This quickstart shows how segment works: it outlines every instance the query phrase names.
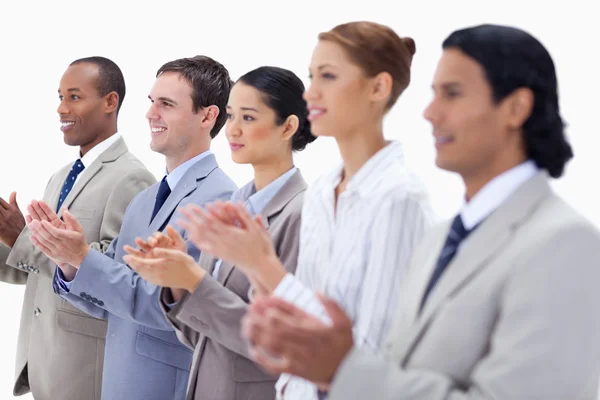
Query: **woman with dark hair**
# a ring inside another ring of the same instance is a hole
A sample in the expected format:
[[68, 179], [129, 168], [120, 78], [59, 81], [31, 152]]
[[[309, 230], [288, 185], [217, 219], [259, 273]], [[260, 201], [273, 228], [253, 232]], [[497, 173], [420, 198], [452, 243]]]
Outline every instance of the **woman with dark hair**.
[[[207, 251], [203, 251], [198, 263], [183, 251], [184, 241], [172, 227], [168, 227], [166, 236], [159, 232], [145, 242], [137, 241], [144, 252], [130, 248], [126, 260], [143, 278], [163, 287], [160, 298], [167, 318], [173, 325], [181, 341], [195, 350], [186, 399], [267, 399], [276, 397], [273, 388], [276, 377], [265, 372], [251, 361], [247, 344], [240, 336], [240, 324], [247, 307], [250, 284], [247, 277], [232, 263], [216, 258]], [[307, 185], [293, 161], [293, 152], [302, 150], [316, 138], [311, 134], [306, 103], [303, 99], [304, 85], [294, 73], [285, 69], [273, 67], [260, 67], [242, 76], [232, 88], [227, 107], [226, 136], [231, 148], [233, 161], [242, 164], [250, 164], [254, 169], [254, 180], [235, 192], [232, 197], [232, 202], [241, 202], [251, 215], [261, 215], [261, 222], [272, 238], [278, 255], [285, 270], [291, 274], [295, 272], [298, 255], [300, 220], [303, 198]]]
[[[378, 352], [395, 313], [395, 300], [407, 270], [413, 250], [433, 222], [428, 194], [420, 180], [407, 168], [400, 143], [385, 139], [383, 129], [383, 120], [410, 82], [410, 69], [416, 43], [410, 38], [401, 38], [389, 27], [370, 22], [353, 22], [338, 26], [320, 35], [309, 68], [312, 82], [304, 96], [308, 104], [312, 133], [318, 136], [334, 137], [343, 159], [342, 164], [316, 181], [307, 191], [302, 216], [298, 270], [295, 276], [288, 272], [269, 236], [241, 207], [228, 203], [207, 213], [200, 210], [192, 217], [190, 235], [199, 248], [235, 263], [251, 278], [256, 295], [281, 297], [325, 321], [329, 319], [315, 292], [320, 291], [334, 298], [352, 318], [356, 344]], [[276, 386], [278, 397], [291, 400], [312, 400], [318, 397], [317, 386], [298, 377], [285, 374], [280, 377]], [[260, 348], [253, 348], [253, 355], [260, 358]], [[228, 218], [237, 223], [228, 223]]]

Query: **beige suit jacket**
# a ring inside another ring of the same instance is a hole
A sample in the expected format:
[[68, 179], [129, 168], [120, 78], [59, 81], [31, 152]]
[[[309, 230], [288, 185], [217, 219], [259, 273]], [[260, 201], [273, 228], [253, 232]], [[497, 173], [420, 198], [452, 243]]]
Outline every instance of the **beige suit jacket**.
[[[250, 283], [244, 274], [233, 265], [226, 262], [222, 263], [216, 280], [210, 276], [217, 260], [208, 254], [203, 252], [198, 263], [209, 272], [191, 295], [185, 297], [172, 310], [168, 311], [169, 291], [163, 289], [161, 295], [161, 305], [168, 318], [173, 325], [181, 342], [194, 349], [194, 353], [187, 395], [187, 400], [267, 400], [276, 398], [274, 387], [277, 377], [267, 373], [250, 360], [248, 344], [241, 336], [241, 320], [247, 308]], [[263, 211], [264, 223], [271, 235], [278, 255], [288, 272], [295, 273], [298, 255], [302, 203], [307, 185], [298, 170], [268, 204]]]
[[595, 400], [600, 372], [600, 237], [599, 231], [552, 192], [545, 172], [541, 172], [520, 187], [466, 239], [431, 293], [421, 313], [419, 307], [423, 294], [449, 230], [446, 222], [427, 237], [415, 253], [409, 277], [400, 295], [396, 324], [390, 335], [384, 358], [355, 348], [341, 366], [331, 388], [329, 400], [373, 399], [385, 400]]
[[[21, 395], [31, 391], [36, 400], [75, 400], [100, 399], [101, 380], [104, 355], [104, 340], [106, 333], [106, 321], [90, 317], [72, 306], [53, 292], [52, 281], [55, 264], [37, 250], [29, 240], [30, 233], [26, 226], [11, 250], [0, 244], [0, 281], [26, 285], [21, 318], [17, 348], [14, 395]], [[156, 182], [155, 177], [129, 152], [123, 138], [119, 139], [99, 156], [83, 173], [63, 203], [83, 226], [86, 238], [93, 248], [105, 252], [112, 240], [119, 232], [123, 216], [128, 205], [136, 194]], [[72, 164], [68, 164], [52, 176], [46, 188], [43, 198], [51, 208], [56, 209], [60, 192]]]

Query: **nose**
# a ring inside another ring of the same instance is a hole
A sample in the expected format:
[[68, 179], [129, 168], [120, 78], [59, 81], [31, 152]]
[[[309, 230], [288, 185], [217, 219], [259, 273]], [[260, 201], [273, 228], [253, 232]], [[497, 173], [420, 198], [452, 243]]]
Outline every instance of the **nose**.
[[154, 103], [151, 103], [151, 104], [146, 114], [146, 118], [150, 121], [159, 119], [158, 113], [157, 112], [156, 107]]
[[304, 100], [308, 102], [312, 100], [317, 100], [319, 97], [318, 87], [313, 83], [311, 83], [308, 87], [303, 94], [303, 96]]
[[239, 122], [234, 118], [232, 117], [227, 120], [226, 127], [226, 136], [229, 137], [237, 137], [241, 136], [242, 132]]
[[69, 110], [64, 100], [61, 100], [57, 109], [57, 111], [60, 116], [65, 115], [69, 113]]
[[440, 110], [435, 98], [434, 98], [425, 109], [423, 112], [423, 117], [434, 125], [438, 123], [440, 118]]

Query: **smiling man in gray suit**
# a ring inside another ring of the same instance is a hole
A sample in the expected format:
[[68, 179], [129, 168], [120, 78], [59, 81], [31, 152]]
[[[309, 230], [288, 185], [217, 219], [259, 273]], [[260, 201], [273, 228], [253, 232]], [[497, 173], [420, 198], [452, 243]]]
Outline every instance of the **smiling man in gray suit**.
[[572, 154], [560, 115], [555, 67], [546, 49], [532, 36], [520, 30], [504, 26], [484, 25], [453, 32], [445, 41], [433, 84], [435, 95], [424, 116], [433, 124], [438, 167], [460, 174], [466, 187], [466, 204], [453, 220], [440, 225], [419, 246], [399, 297], [395, 327], [391, 332], [384, 357], [353, 347], [351, 323], [336, 304], [325, 300], [333, 322], [330, 328], [275, 298], [257, 302], [245, 321], [245, 333], [255, 345], [284, 358], [277, 363], [259, 356], [264, 366], [273, 371], [289, 372], [322, 384], [322, 396], [334, 400], [366, 399], [393, 400], [595, 400], [600, 372], [600, 289], [600, 233], [551, 190], [549, 177], [559, 178]]
[[[135, 246], [137, 237], [144, 238], [164, 229], [173, 218], [179, 218], [177, 208], [188, 203], [203, 205], [217, 200], [228, 200], [237, 186], [218, 166], [215, 157], [210, 151], [210, 143], [226, 122], [225, 109], [232, 84], [227, 68], [209, 57], [199, 56], [165, 63], [158, 71], [156, 80], [149, 96], [152, 103], [147, 114], [152, 135], [151, 148], [166, 157], [167, 174], [161, 182], [142, 192], [132, 201], [124, 217], [122, 228], [106, 253], [102, 254], [90, 248], [86, 243], [77, 220], [69, 213], [64, 214], [67, 229], [58, 229], [46, 224], [33, 224], [34, 242], [62, 268], [55, 270], [54, 289], [75, 306], [94, 316], [108, 318], [108, 322], [102, 392], [102, 399], [184, 400], [192, 355], [192, 351], [179, 342], [175, 333], [160, 309], [158, 299], [159, 287], [143, 280], [123, 262], [124, 245]], [[188, 241], [188, 253], [196, 260], [199, 256], [199, 251]], [[179, 231], [186, 240], [187, 233]], [[62, 382], [68, 386], [68, 378]]]
[[[65, 207], [79, 219], [90, 247], [101, 253], [107, 250], [112, 240], [119, 231], [126, 208], [135, 195], [156, 182], [155, 177], [129, 152], [123, 139], [117, 131], [117, 117], [125, 96], [125, 82], [120, 69], [114, 62], [102, 57], [91, 57], [73, 61], [62, 76], [58, 92], [60, 103], [58, 108], [65, 144], [79, 147], [79, 159], [64, 166], [51, 177], [44, 192], [43, 201], [30, 203], [28, 219], [52, 221], [58, 226], [62, 225], [55, 212]], [[8, 203], [0, 198], [0, 251], [0, 280], [12, 283], [26, 284], [17, 348], [14, 396], [31, 392], [36, 400], [61, 400], [100, 399], [101, 380], [107, 321], [87, 316], [53, 293], [52, 280], [55, 264], [37, 249], [29, 240], [31, 232], [16, 202], [14, 191]], [[69, 377], [68, 382], [63, 381], [65, 375]]]

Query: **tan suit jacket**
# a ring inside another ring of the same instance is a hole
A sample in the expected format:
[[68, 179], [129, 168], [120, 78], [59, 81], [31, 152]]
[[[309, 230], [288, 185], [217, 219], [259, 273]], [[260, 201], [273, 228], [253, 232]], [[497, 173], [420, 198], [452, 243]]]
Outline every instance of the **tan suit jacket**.
[[[0, 280], [11, 283], [26, 284], [17, 347], [14, 395], [21, 395], [31, 391], [36, 400], [75, 400], [100, 399], [101, 382], [104, 354], [104, 340], [106, 333], [106, 321], [94, 318], [78, 310], [53, 292], [52, 281], [55, 264], [33, 246], [29, 239], [30, 232], [26, 226], [11, 250], [0, 244]], [[86, 238], [94, 249], [105, 251], [119, 231], [124, 213], [129, 203], [139, 192], [155, 183], [156, 179], [137, 158], [130, 154], [123, 139], [119, 139], [99, 156], [82, 174], [63, 203], [83, 226]], [[54, 174], [47, 185], [43, 198], [51, 208], [56, 209], [60, 192], [71, 167], [71, 162]]]
[[599, 231], [552, 192], [545, 172], [541, 172], [520, 187], [467, 237], [433, 290], [421, 313], [419, 308], [423, 294], [449, 230], [450, 223], [442, 224], [428, 236], [415, 252], [410, 275], [400, 295], [396, 324], [390, 335], [384, 358], [369, 353], [364, 349], [354, 349], [338, 371], [330, 392], [329, 400], [375, 399], [382, 400], [595, 400], [600, 372], [600, 236]]
[[[267, 373], [250, 360], [248, 344], [241, 336], [241, 320], [246, 311], [250, 284], [245, 275], [232, 264], [223, 262], [219, 270], [218, 279], [213, 279], [211, 275], [217, 260], [208, 254], [203, 252], [198, 263], [209, 272], [193, 293], [185, 297], [170, 311], [166, 305], [170, 299], [170, 291], [163, 289], [161, 295], [161, 306], [175, 329], [180, 340], [194, 350], [194, 354], [187, 395], [187, 400], [266, 400], [275, 398], [274, 386], [277, 377]], [[268, 204], [263, 211], [264, 223], [271, 235], [278, 255], [288, 272], [294, 273], [297, 265], [301, 216], [303, 196], [307, 186], [298, 170]]]

